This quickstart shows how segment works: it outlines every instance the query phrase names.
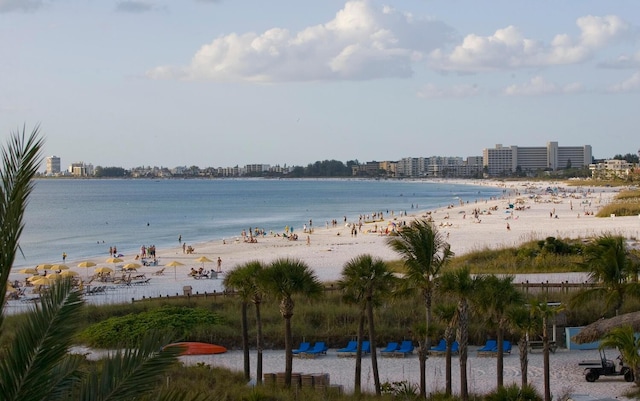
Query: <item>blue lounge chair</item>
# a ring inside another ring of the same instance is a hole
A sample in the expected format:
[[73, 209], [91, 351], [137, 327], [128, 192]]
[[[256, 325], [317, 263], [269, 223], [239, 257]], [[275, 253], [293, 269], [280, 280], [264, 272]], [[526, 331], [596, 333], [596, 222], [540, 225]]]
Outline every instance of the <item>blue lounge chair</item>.
[[363, 354], [367, 354], [371, 352], [370, 342], [368, 341], [363, 341], [362, 344], [362, 352]]
[[308, 350], [301, 353], [299, 354], [306, 357], [314, 357], [321, 354], [326, 354], [327, 349], [328, 349], [324, 342], [323, 341], [319, 341], [314, 344], [314, 347]]
[[309, 342], [301, 342], [298, 348], [298, 349], [293, 350], [292, 353], [295, 355], [300, 353], [305, 352], [309, 350], [311, 346]]
[[429, 349], [430, 352], [445, 352], [447, 347], [447, 344], [445, 339], [441, 339], [437, 345]]
[[[447, 344], [446, 340], [442, 339], [440, 341], [436, 346], [429, 349], [429, 354], [432, 355], [443, 355], [446, 353], [447, 349]], [[451, 354], [455, 354], [459, 353], [459, 345], [457, 341], [454, 341], [451, 346]]]
[[[503, 343], [503, 352], [509, 354], [510, 354], [512, 349], [512, 344], [509, 342], [511, 341], [504, 340]], [[497, 349], [496, 347], [496, 351], [497, 353]]]
[[380, 352], [382, 356], [392, 356], [395, 351], [399, 348], [399, 346], [398, 342], [389, 342], [386, 347], [387, 348], [382, 349]]
[[357, 341], [349, 341], [346, 347], [337, 350], [338, 353], [347, 353], [356, 352], [357, 348]]
[[413, 352], [414, 348], [413, 344], [411, 340], [403, 340], [400, 346], [394, 353], [395, 356], [405, 357]]
[[495, 352], [494, 349], [497, 351], [497, 341], [495, 340], [487, 340], [487, 341], [484, 346], [478, 349], [478, 353], [488, 353]]

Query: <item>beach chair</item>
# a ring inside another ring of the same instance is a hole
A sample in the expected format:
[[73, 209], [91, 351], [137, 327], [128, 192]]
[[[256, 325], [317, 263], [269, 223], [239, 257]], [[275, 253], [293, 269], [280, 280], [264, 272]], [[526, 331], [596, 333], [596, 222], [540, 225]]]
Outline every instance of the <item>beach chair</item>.
[[337, 355], [340, 357], [355, 355], [355, 354], [357, 350], [357, 341], [349, 341], [346, 347], [337, 350]]
[[153, 275], [159, 276], [163, 276], [164, 274], [165, 269], [164, 267], [160, 269], [153, 273]]
[[395, 352], [399, 347], [399, 343], [397, 342], [389, 342], [385, 348], [381, 350], [380, 351], [381, 356], [383, 356], [388, 357], [393, 356], [393, 352]]
[[410, 340], [403, 340], [399, 348], [394, 352], [394, 356], [401, 357], [405, 357], [413, 353], [414, 347], [413, 342]]
[[328, 349], [324, 341], [320, 341], [315, 343], [313, 348], [312, 348], [307, 351], [302, 352], [298, 355], [300, 355], [305, 357], [314, 358], [318, 355], [325, 354]]
[[370, 342], [368, 341], [363, 341], [362, 344], [362, 354], [369, 354], [371, 351]]
[[[498, 346], [496, 340], [488, 340], [486, 344], [482, 348], [478, 349], [478, 356], [496, 356], [498, 351]], [[510, 341], [504, 339], [503, 344], [503, 353], [510, 354], [512, 349], [512, 345]]]
[[312, 345], [308, 342], [301, 342], [298, 348], [292, 351], [293, 354], [296, 355], [309, 350], [311, 346]]
[[429, 351], [430, 355], [432, 353], [441, 353], [446, 352], [447, 344], [445, 339], [441, 339], [437, 345], [430, 348]]

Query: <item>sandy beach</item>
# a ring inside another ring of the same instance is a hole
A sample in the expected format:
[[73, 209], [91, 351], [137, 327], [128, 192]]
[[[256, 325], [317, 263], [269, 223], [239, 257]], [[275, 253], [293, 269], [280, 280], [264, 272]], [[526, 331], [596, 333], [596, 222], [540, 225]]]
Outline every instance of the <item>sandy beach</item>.
[[[214, 242], [190, 244], [195, 250], [192, 254], [183, 253], [182, 247], [156, 250], [160, 265], [141, 267], [131, 276], [144, 275], [127, 286], [93, 281], [91, 287], [108, 287], [105, 291], [85, 297], [89, 303], [129, 302], [133, 299], [182, 294], [184, 286], [191, 286], [193, 293], [210, 293], [223, 291], [221, 278], [225, 271], [250, 260], [269, 262], [280, 257], [298, 258], [306, 262], [315, 272], [320, 280], [327, 282], [337, 280], [344, 264], [353, 257], [367, 253], [387, 261], [399, 258], [386, 244], [385, 230], [418, 217], [430, 218], [451, 244], [452, 251], [459, 255], [478, 249], [514, 246], [526, 241], [552, 236], [562, 238], [591, 238], [606, 233], [618, 234], [630, 239], [629, 245], [638, 248], [640, 235], [640, 216], [597, 218], [593, 215], [615, 195], [617, 188], [564, 187], [560, 184], [515, 182], [504, 184], [492, 181], [472, 181], [476, 185], [501, 186], [504, 195], [496, 199], [449, 205], [433, 210], [412, 209], [405, 215], [384, 211], [384, 221], [368, 222], [375, 211], [362, 211], [363, 224], [357, 235], [353, 236], [351, 225], [358, 221], [345, 222], [337, 211], [338, 225], [334, 227], [328, 222], [313, 222], [313, 233], [298, 232], [298, 241], [292, 241], [272, 233], [256, 237], [257, 242], [244, 242], [239, 232], [237, 237]], [[559, 351], [552, 357], [554, 396], [572, 387], [575, 393], [598, 395], [620, 396], [629, 385], [621, 381], [602, 379], [595, 383], [586, 383], [577, 365], [578, 359], [593, 358], [584, 351]], [[348, 388], [352, 380], [346, 372], [352, 370], [352, 362], [335, 360], [329, 355], [318, 360], [297, 361], [293, 368], [304, 373], [331, 372], [331, 380]], [[494, 385], [495, 363], [493, 359], [480, 358], [471, 362], [471, 390], [491, 389]], [[383, 379], [417, 381], [417, 360], [382, 360], [381, 371], [394, 376]], [[221, 257], [221, 273], [217, 278], [196, 280], [188, 275], [191, 268], [217, 269], [216, 263], [201, 263], [194, 261], [203, 255], [214, 261]], [[570, 282], [583, 282], [586, 278], [583, 274], [565, 274], [516, 276], [516, 280]], [[444, 363], [432, 357], [428, 370], [435, 389], [444, 387]], [[235, 351], [212, 359], [214, 363], [236, 368], [241, 358]], [[517, 354], [507, 357], [506, 375], [519, 383], [519, 370]], [[541, 358], [533, 355], [530, 359], [531, 382], [541, 383]], [[91, 259], [100, 266], [116, 266], [135, 261], [136, 255], [123, 255], [124, 262], [110, 265], [105, 262], [107, 254]], [[81, 260], [72, 260], [65, 263], [84, 279], [93, 274], [93, 270], [75, 267]], [[8, 313], [24, 310], [29, 304], [23, 300], [9, 301], [6, 309]], [[15, 270], [9, 279], [23, 282], [28, 276]], [[282, 352], [272, 351], [267, 359], [276, 361], [273, 366], [275, 370]], [[174, 260], [184, 264], [178, 267], [163, 267]], [[341, 365], [346, 365], [344, 374], [337, 370]], [[28, 288], [24, 298], [33, 297]], [[558, 187], [557, 191], [547, 191], [547, 187]], [[163, 276], [153, 274], [164, 268]], [[265, 367], [265, 372], [274, 371]]]

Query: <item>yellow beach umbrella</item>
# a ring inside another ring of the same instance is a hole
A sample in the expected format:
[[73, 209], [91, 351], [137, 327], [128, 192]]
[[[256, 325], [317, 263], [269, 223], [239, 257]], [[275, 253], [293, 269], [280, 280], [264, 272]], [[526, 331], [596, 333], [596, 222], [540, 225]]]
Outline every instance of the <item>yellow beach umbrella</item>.
[[114, 264], [123, 262], [124, 260], [120, 258], [114, 257], [110, 258], [109, 257], [106, 261], [106, 263], [109, 263]]
[[179, 266], [184, 266], [184, 264], [180, 262], [176, 261], [172, 261], [165, 265], [165, 266], [170, 267], [174, 267], [174, 279], [177, 279], [177, 269], [175, 269]]
[[96, 266], [96, 263], [95, 263], [91, 261], [85, 261], [78, 264], [77, 267], [82, 268], [87, 268]]
[[[82, 268], [87, 268], [96, 266], [96, 263], [95, 263], [91, 261], [83, 261], [77, 265], [77, 267]], [[87, 271], [87, 278], [88, 276], [88, 269]]]
[[61, 273], [60, 274], [61, 277], [71, 277], [78, 276], [79, 274], [78, 272], [71, 270], [66, 270]]
[[32, 282], [44, 277], [45, 276], [35, 275], [33, 276], [32, 276], [28, 278], [27, 277], [27, 281]]
[[195, 260], [198, 262], [204, 263], [207, 262], [212, 262], [214, 261], [210, 259], [205, 256], [202, 256], [198, 258]]
[[141, 265], [137, 263], [127, 263], [121, 268], [124, 270], [135, 270], [141, 267]]
[[44, 277], [48, 278], [46, 279], [54, 280], [58, 280], [62, 278], [62, 276], [60, 274], [56, 273], [51, 273]]
[[39, 279], [31, 282], [34, 286], [49, 285], [52, 283], [52, 280], [45, 277], [40, 277]]
[[38, 264], [35, 269], [38, 270], [45, 270], [50, 269], [52, 265], [50, 264]]
[[100, 267], [94, 270], [95, 273], [112, 273], [113, 271], [114, 270], [108, 267]]
[[34, 268], [25, 268], [20, 270], [19, 269], [19, 273], [24, 274], [38, 274], [38, 271]]
[[55, 265], [51, 265], [51, 270], [57, 271], [62, 270], [68, 270], [69, 268], [67, 265], [63, 264], [53, 264]]

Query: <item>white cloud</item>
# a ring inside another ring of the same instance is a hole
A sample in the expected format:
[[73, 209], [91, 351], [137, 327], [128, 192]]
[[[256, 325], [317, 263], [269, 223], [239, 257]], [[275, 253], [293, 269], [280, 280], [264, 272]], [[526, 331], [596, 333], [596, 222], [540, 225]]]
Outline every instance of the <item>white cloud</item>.
[[614, 60], [605, 62], [599, 64], [599, 66], [604, 68], [623, 69], [636, 69], [640, 68], [640, 51], [632, 55], [624, 55], [620, 56]]
[[635, 73], [631, 77], [626, 80], [619, 83], [611, 86], [609, 89], [610, 92], [618, 93], [621, 92], [636, 92], [640, 91], [640, 71]]
[[186, 67], [161, 66], [148, 71], [147, 75], [152, 78], [174, 78], [196, 80], [266, 82], [333, 80], [364, 80], [391, 77], [408, 77], [413, 74], [412, 63], [424, 59], [429, 52], [444, 45], [451, 37], [451, 28], [441, 22], [427, 18], [421, 18], [387, 7], [375, 8], [369, 0], [348, 1], [330, 22], [308, 27], [298, 32], [292, 32], [283, 28], [273, 28], [259, 34], [251, 32], [241, 34], [233, 33], [217, 38], [210, 43], [201, 47]]
[[23, 11], [21, 12], [29, 11], [33, 11], [40, 8], [44, 5], [44, 0], [0, 0], [0, 13], [6, 13], [16, 11]]
[[563, 94], [574, 93], [582, 91], [582, 85], [579, 83], [572, 83], [562, 86], [549, 82], [542, 77], [538, 76], [532, 78], [529, 82], [519, 85], [511, 85], [504, 89], [503, 93], [508, 96], [536, 96], [554, 94]]
[[625, 39], [631, 32], [629, 25], [617, 16], [598, 17], [594, 16], [586, 16], [578, 19], [576, 24], [580, 30], [580, 35], [576, 38], [563, 34], [556, 35], [548, 45], [536, 40], [523, 37], [517, 27], [511, 26], [498, 30], [491, 36], [468, 35], [463, 39], [462, 43], [449, 52], [442, 49], [437, 49], [430, 54], [429, 65], [436, 70], [473, 72], [532, 67], [542, 67], [556, 65], [573, 64], [582, 62], [593, 56], [594, 52], [614, 42]]
[[117, 12], [130, 13], [142, 13], [152, 11], [155, 7], [154, 5], [146, 1], [136, 0], [127, 0], [123, 1], [117, 2], [116, 9]]
[[479, 89], [476, 85], [457, 85], [447, 88], [438, 87], [433, 84], [427, 84], [418, 91], [417, 96], [421, 98], [465, 98], [475, 96], [481, 93]]

